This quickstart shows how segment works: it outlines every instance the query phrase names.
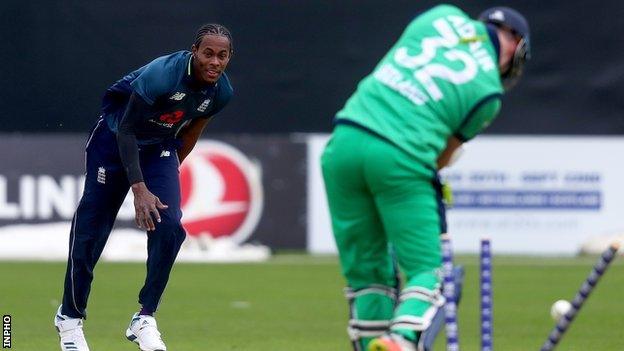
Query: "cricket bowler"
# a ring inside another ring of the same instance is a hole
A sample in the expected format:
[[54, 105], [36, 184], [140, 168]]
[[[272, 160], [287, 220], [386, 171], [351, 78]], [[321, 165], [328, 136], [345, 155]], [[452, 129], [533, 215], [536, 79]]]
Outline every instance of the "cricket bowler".
[[[335, 239], [339, 253], [342, 272], [348, 284], [347, 295], [350, 307], [348, 331], [354, 351], [410, 351], [427, 349], [420, 341], [423, 333], [438, 333], [429, 329], [432, 319], [445, 302], [441, 292], [441, 257], [440, 234], [446, 232], [445, 210], [437, 171], [448, 164], [456, 150], [487, 127], [498, 114], [503, 93], [517, 82], [530, 55], [529, 24], [519, 12], [506, 7], [497, 7], [486, 10], [475, 21], [459, 8], [441, 4], [421, 14], [409, 23], [399, 39], [368, 76], [362, 80], [335, 119], [335, 128], [321, 158], [322, 169]], [[405, 279], [401, 287], [399, 283], [399, 271]]]
[[179, 165], [193, 148], [206, 125], [229, 101], [234, 92], [225, 71], [233, 52], [232, 37], [228, 29], [218, 24], [208, 24], [199, 28], [190, 51], [181, 51], [160, 57], [127, 75], [108, 88], [103, 98], [101, 114], [86, 143], [86, 176], [84, 192], [72, 221], [62, 304], [58, 309], [54, 322], [59, 333], [61, 351], [88, 351], [89, 348], [82, 329], [95, 266], [103, 250], [123, 201], [130, 188], [134, 194], [135, 219], [137, 226], [147, 232], [147, 274], [138, 298], [140, 310], [132, 316], [125, 337], [144, 351], [166, 351], [166, 347], [153, 316], [158, 307], [176, 257], [186, 234], [181, 224]]

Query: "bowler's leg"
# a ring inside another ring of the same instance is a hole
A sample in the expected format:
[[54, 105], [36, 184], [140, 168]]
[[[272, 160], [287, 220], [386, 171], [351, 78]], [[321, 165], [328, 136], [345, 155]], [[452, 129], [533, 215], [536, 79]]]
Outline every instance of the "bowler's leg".
[[91, 141], [86, 150], [86, 176], [84, 192], [72, 221], [69, 244], [68, 260], [65, 278], [63, 300], [61, 313], [72, 318], [86, 318], [86, 307], [93, 277], [93, 270], [103, 250], [112, 228], [119, 209], [127, 193], [129, 186], [118, 157], [114, 138], [104, 125], [99, 125], [92, 134]]
[[169, 153], [156, 152], [145, 156], [142, 165], [147, 188], [169, 208], [159, 211], [161, 218], [161, 223], [155, 222], [156, 230], [148, 232], [148, 246], [147, 273], [145, 282], [139, 294], [139, 302], [143, 307], [143, 312], [152, 313], [156, 311], [168, 281], [171, 270], [186, 234], [181, 224], [181, 212], [180, 205], [181, 199], [177, 157], [175, 148], [168, 148]]

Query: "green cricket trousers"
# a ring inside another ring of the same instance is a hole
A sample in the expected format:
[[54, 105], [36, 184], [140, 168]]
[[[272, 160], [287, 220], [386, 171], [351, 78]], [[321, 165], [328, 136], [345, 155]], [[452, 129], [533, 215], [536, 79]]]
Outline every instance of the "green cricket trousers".
[[[321, 158], [322, 169], [335, 239], [339, 253], [342, 272], [348, 283], [347, 294], [350, 304], [349, 334], [356, 350], [365, 350], [369, 341], [390, 329], [414, 341], [429, 325], [433, 316], [444, 303], [440, 290], [440, 276], [441, 258], [440, 235], [445, 228], [444, 207], [441, 200], [441, 191], [436, 172], [422, 164], [387, 140], [357, 126], [338, 124]], [[398, 289], [397, 264], [404, 281], [402, 289]]]

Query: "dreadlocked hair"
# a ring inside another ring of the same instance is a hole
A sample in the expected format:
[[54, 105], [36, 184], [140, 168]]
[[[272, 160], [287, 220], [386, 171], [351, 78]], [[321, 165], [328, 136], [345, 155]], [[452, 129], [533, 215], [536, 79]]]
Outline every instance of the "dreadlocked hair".
[[224, 26], [219, 24], [211, 23], [209, 24], [205, 24], [201, 26], [198, 30], [196, 34], [194, 45], [197, 47], [199, 47], [202, 40], [205, 35], [209, 35], [222, 36], [228, 38], [230, 45], [230, 52], [233, 52], [233, 41], [232, 36], [229, 30]]

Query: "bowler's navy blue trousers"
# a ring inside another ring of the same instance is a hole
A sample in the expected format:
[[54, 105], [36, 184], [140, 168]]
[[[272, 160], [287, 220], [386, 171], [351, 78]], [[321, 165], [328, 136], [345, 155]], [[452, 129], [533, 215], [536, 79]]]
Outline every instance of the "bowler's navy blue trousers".
[[[115, 221], [119, 209], [129, 189], [129, 184], [120, 159], [115, 135], [108, 127], [105, 121], [100, 119], [89, 136], [86, 146], [86, 178], [84, 192], [72, 221], [70, 237], [68, 262], [65, 280], [62, 313], [74, 318], [86, 318], [86, 308], [95, 266], [103, 250]], [[148, 310], [156, 311], [161, 297], [166, 286], [174, 261], [186, 235], [181, 223], [179, 172], [179, 163], [174, 140], [155, 145], [139, 147], [141, 169], [147, 188], [169, 208], [160, 211], [161, 223], [154, 221], [156, 230], [147, 232], [147, 273], [144, 285], [139, 294], [139, 303]]]

